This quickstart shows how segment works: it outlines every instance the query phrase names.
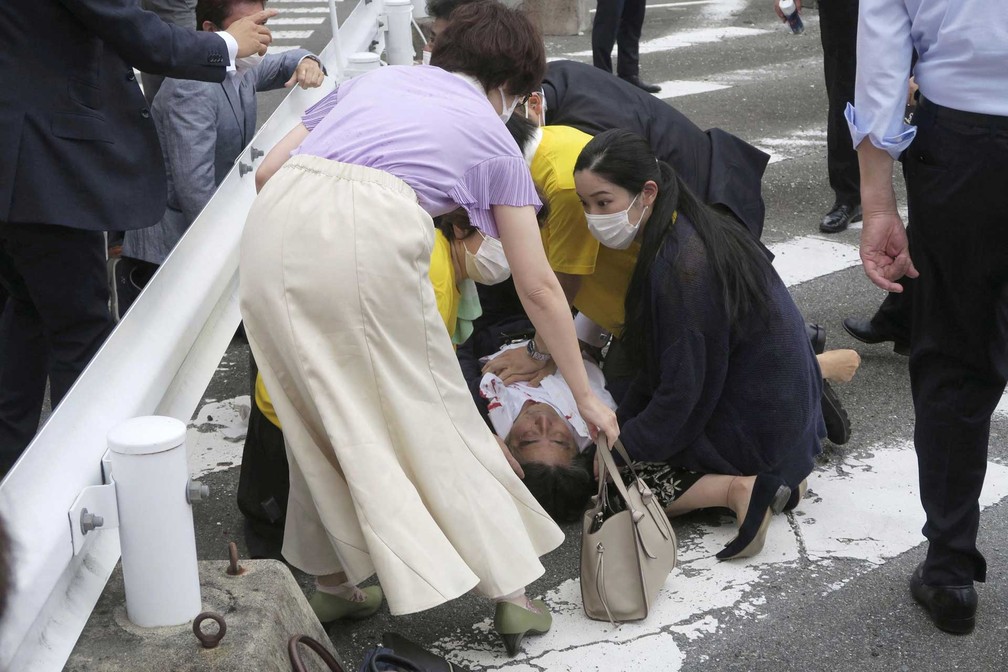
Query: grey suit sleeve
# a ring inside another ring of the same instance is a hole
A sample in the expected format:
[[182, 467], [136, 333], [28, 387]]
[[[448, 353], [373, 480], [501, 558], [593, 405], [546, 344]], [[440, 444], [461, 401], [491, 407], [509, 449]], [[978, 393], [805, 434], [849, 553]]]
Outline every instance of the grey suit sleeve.
[[278, 89], [283, 87], [293, 74], [301, 60], [307, 56], [315, 56], [310, 52], [303, 49], [294, 49], [278, 54], [267, 54], [254, 70], [256, 78], [255, 89], [259, 91]]
[[217, 98], [210, 89], [215, 85], [186, 81], [175, 81], [169, 80], [159, 93], [154, 106], [163, 107], [166, 113], [158, 116], [164, 152], [173, 183], [175, 199], [189, 224], [194, 221], [216, 190], [215, 171], [215, 156], [218, 126]]
[[114, 49], [124, 61], [145, 72], [180, 78], [220, 82], [224, 79], [229, 61], [227, 43], [218, 35], [179, 27], [164, 21], [154, 13], [142, 9], [136, 0], [59, 0], [63, 6], [92, 32]]

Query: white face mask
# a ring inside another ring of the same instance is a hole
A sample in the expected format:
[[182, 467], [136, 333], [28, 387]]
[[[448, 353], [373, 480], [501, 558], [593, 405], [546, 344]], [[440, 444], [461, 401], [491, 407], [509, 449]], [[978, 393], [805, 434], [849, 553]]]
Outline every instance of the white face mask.
[[430, 65], [432, 53], [431, 51], [425, 49], [422, 53], [422, 65]]
[[634, 239], [648, 206], [645, 206], [636, 224], [630, 224], [629, 219], [629, 211], [633, 206], [640, 193], [631, 202], [627, 209], [611, 214], [586, 214], [587, 224], [592, 234], [601, 244], [613, 249], [623, 250], [628, 248]]
[[511, 274], [509, 266], [502, 245], [499, 240], [491, 237], [483, 236], [483, 240], [475, 256], [466, 247], [465, 252], [465, 268], [469, 278], [478, 283], [485, 285], [494, 285], [505, 281]]
[[[514, 110], [520, 102], [520, 97], [514, 97], [510, 105], [501, 111], [500, 117], [505, 124], [510, 118]], [[502, 86], [498, 88], [501, 98], [502, 106], [504, 106], [507, 97]]]
[[238, 73], [241, 74], [257, 66], [263, 60], [263, 56], [256, 53], [245, 57], [236, 58], [235, 63], [235, 67]]

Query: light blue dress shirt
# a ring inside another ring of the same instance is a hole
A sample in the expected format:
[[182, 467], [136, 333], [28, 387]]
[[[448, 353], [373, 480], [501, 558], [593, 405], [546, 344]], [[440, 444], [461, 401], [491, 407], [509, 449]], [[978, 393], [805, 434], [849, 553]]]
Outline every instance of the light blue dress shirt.
[[845, 112], [855, 148], [866, 137], [877, 147], [887, 150], [894, 159], [912, 142], [916, 129], [903, 121], [912, 50], [916, 48], [920, 57], [913, 71], [922, 96], [942, 106], [964, 111], [1008, 117], [1008, 0], [860, 0], [857, 52], [857, 75], [854, 106], [849, 104]]

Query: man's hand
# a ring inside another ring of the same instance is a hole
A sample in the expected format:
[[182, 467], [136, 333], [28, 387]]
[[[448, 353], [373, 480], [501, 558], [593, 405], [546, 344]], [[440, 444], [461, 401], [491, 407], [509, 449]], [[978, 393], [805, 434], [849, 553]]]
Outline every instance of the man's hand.
[[499, 377], [506, 386], [516, 382], [529, 382], [534, 385], [538, 385], [541, 380], [554, 371], [556, 367], [552, 360], [540, 361], [533, 359], [524, 347], [516, 347], [505, 351], [485, 364], [482, 370], [484, 374], [493, 373]]
[[[774, 8], [775, 12], [782, 21], [786, 21], [787, 19], [780, 8], [780, 0], [774, 0]], [[795, 0], [796, 11], [800, 12], [801, 8], [801, 0]]]
[[267, 9], [237, 20], [228, 27], [227, 31], [236, 41], [238, 45], [237, 57], [241, 58], [257, 53], [264, 56], [272, 40], [271, 32], [265, 25], [267, 20], [277, 15], [278, 11], [274, 9]]
[[896, 211], [870, 212], [865, 211], [861, 236], [860, 255], [866, 275], [876, 285], [886, 291], [899, 293], [904, 290], [896, 281], [904, 276], [915, 278], [919, 275], [910, 257], [906, 233], [902, 220]]
[[504, 441], [498, 436], [494, 434], [494, 437], [498, 443], [507, 461], [515, 473], [520, 479], [524, 479], [525, 474], [520, 464], [511, 452]]
[[325, 75], [320, 65], [312, 58], [305, 57], [301, 60], [291, 78], [285, 83], [284, 87], [289, 88], [295, 85], [300, 85], [302, 89], [316, 88], [323, 83]]

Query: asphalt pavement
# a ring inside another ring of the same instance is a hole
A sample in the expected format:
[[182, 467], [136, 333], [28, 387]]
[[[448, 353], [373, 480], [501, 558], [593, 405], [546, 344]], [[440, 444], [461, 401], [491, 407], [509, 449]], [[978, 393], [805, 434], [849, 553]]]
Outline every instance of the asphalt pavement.
[[[912, 436], [913, 420], [906, 361], [887, 347], [856, 343], [840, 327], [844, 316], [871, 316], [884, 295], [866, 280], [856, 261], [857, 229], [826, 237], [816, 225], [832, 203], [825, 163], [826, 104], [817, 13], [805, 10], [806, 33], [795, 37], [775, 18], [770, 0], [649, 2], [640, 74], [645, 80], [667, 83], [663, 95], [702, 128], [721, 127], [772, 153], [764, 184], [767, 215], [764, 241], [779, 253], [778, 265], [805, 317], [826, 327], [828, 348], [855, 348], [863, 363], [853, 382], [836, 387], [854, 424], [851, 441], [842, 447], [828, 445], [810, 482], [810, 494], [796, 513], [775, 518], [764, 553], [750, 560], [717, 564], [712, 554], [735, 534], [731, 519], [713, 511], [675, 520], [682, 556], [647, 621], [615, 628], [584, 618], [577, 589], [579, 529], [569, 526], [566, 544], [545, 558], [546, 575], [528, 589], [532, 595], [544, 595], [556, 615], [553, 633], [527, 642], [524, 655], [509, 661], [488, 628], [493, 605], [472, 595], [420, 614], [392, 618], [385, 609], [368, 621], [335, 625], [328, 630], [338, 650], [353, 668], [384, 631], [395, 630], [475, 670], [892, 670], [1004, 670], [1008, 659], [1008, 587], [1002, 578], [1008, 568], [1008, 553], [1001, 544], [1008, 527], [1008, 465], [1004, 441], [1008, 420], [999, 409], [994, 418], [980, 542], [989, 564], [989, 582], [981, 587], [977, 630], [967, 638], [937, 632], [909, 596], [906, 581], [924, 553]], [[247, 347], [235, 341], [210, 386], [191, 430], [201, 443], [203, 480], [212, 486], [211, 501], [196, 508], [200, 558], [225, 558], [227, 540], [241, 541], [241, 518], [234, 502], [244, 417], [248, 406]], [[546, 39], [549, 56], [589, 60], [590, 35]], [[301, 46], [319, 51], [329, 38], [327, 23], [296, 39]], [[277, 0], [269, 4], [281, 10], [324, 6], [324, 2]], [[260, 123], [283, 96], [260, 95]]]

